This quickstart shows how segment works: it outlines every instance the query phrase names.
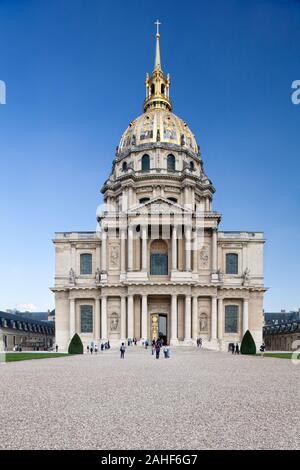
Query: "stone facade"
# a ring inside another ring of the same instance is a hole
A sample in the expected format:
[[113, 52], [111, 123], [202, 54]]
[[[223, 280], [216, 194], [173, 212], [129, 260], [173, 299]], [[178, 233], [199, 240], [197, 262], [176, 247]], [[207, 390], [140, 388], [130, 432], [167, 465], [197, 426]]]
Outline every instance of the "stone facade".
[[132, 122], [123, 135], [114, 160], [111, 174], [101, 189], [104, 204], [97, 212], [98, 232], [86, 232], [56, 233], [54, 241], [56, 253], [55, 286], [56, 340], [61, 348], [67, 349], [70, 340], [76, 331], [86, 345], [92, 341], [109, 340], [113, 345], [129, 337], [151, 339], [158, 334], [173, 345], [191, 344], [201, 337], [205, 346], [214, 349], [226, 349], [229, 342], [241, 341], [244, 332], [249, 328], [258, 346], [262, 340], [264, 280], [263, 275], [263, 254], [264, 238], [261, 232], [223, 232], [218, 229], [222, 215], [212, 210], [212, 201], [215, 190], [205, 172], [199, 146], [187, 125], [173, 113], [169, 94], [170, 80], [160, 69], [159, 33], [156, 37], [156, 53], [155, 68], [151, 77], [146, 76], [146, 99], [144, 105], [144, 114]]

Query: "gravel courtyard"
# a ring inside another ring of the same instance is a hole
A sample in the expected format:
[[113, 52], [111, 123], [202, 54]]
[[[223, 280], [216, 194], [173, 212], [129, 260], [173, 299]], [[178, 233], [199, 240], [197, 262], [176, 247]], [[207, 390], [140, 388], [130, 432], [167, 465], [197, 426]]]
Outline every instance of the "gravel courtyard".
[[149, 351], [136, 347], [127, 348], [125, 360], [121, 361], [117, 350], [110, 350], [91, 356], [81, 356], [0, 364], [0, 423], [0, 449], [276, 449], [300, 449], [299, 407], [300, 389], [300, 365], [292, 365], [291, 360], [242, 356], [191, 349], [172, 349], [172, 358], [156, 360]]

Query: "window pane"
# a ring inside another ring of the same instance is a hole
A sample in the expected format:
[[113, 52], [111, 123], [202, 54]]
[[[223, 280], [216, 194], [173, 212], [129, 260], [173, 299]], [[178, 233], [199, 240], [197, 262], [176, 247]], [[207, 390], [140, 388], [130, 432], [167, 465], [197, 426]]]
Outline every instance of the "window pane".
[[237, 333], [238, 331], [238, 306], [236, 305], [229, 305], [225, 307], [225, 333]]
[[81, 306], [80, 307], [80, 311], [81, 331], [83, 333], [92, 333], [93, 331], [93, 307], [90, 305], [83, 305]]
[[238, 255], [234, 253], [230, 253], [226, 255], [226, 273], [229, 274], [238, 274]]
[[167, 169], [170, 171], [175, 171], [175, 159], [174, 155], [168, 155], [167, 160]]
[[167, 275], [168, 273], [168, 255], [159, 253], [154, 253], [156, 254], [151, 254], [150, 263], [150, 274], [155, 275]]
[[90, 254], [81, 254], [80, 257], [80, 274], [92, 274], [92, 255]]
[[149, 155], [145, 154], [142, 158], [142, 171], [149, 171], [150, 169], [150, 160]]

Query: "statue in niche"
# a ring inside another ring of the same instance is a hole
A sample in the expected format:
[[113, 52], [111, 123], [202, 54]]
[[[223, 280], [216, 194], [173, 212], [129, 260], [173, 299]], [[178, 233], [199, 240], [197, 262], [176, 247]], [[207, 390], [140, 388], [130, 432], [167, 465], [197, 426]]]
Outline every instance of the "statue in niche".
[[184, 134], [181, 134], [180, 142], [181, 146], [184, 146], [185, 144], [185, 139]]
[[208, 253], [208, 249], [206, 246], [202, 248], [200, 252], [200, 257], [201, 265], [204, 267], [208, 267], [209, 254]]
[[207, 316], [206, 314], [201, 314], [200, 317], [200, 331], [207, 331], [208, 327], [208, 323]]
[[97, 267], [95, 274], [95, 278], [97, 283], [99, 283], [101, 279], [101, 273], [99, 267]]
[[118, 327], [119, 321], [117, 314], [113, 313], [115, 314], [112, 314], [110, 322], [110, 330], [112, 331], [116, 331]]
[[111, 250], [111, 254], [110, 258], [112, 266], [113, 266], [117, 267], [118, 265], [119, 251], [118, 246], [112, 246]]
[[134, 134], [132, 137], [131, 144], [132, 142], [132, 146], [135, 146], [136, 144], [136, 137]]
[[75, 284], [75, 273], [72, 267], [69, 272], [69, 281], [71, 284]]

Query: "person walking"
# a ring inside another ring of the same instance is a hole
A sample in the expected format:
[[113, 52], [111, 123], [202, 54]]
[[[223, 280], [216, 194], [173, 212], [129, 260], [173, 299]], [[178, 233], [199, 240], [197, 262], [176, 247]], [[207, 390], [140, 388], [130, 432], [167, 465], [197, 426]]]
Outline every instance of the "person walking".
[[99, 353], [98, 352], [98, 346], [96, 343], [94, 346], [95, 354]]
[[266, 346], [265, 348], [265, 343], [263, 342], [260, 347], [261, 357], [264, 357], [265, 350]]
[[147, 351], [148, 347], [148, 340], [146, 340], [145, 343], [145, 348]]
[[240, 344], [236, 343], [235, 348], [235, 354], [239, 354], [240, 352], [239, 345]]
[[120, 348], [120, 358], [123, 359], [124, 359], [125, 351], [125, 345], [123, 341]]
[[56, 353], [58, 352], [58, 347], [57, 343], [55, 347]]
[[89, 345], [87, 345], [87, 353], [91, 352], [89, 350]]
[[235, 348], [234, 343], [231, 343], [231, 346], [232, 354], [236, 353], [235, 352]]
[[156, 359], [159, 359], [160, 355], [160, 344], [161, 343], [157, 342], [155, 347], [156, 355]]

